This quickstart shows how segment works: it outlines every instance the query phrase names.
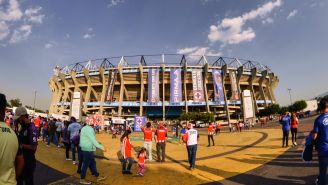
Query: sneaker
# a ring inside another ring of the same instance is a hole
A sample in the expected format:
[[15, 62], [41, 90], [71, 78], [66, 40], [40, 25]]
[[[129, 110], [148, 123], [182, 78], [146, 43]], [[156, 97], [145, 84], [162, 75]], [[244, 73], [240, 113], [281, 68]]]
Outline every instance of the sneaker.
[[75, 161], [73, 161], [73, 165], [77, 164], [77, 162]]
[[66, 161], [69, 161], [73, 159], [67, 158], [66, 157]]
[[296, 142], [292, 143], [296, 146], [297, 146], [297, 143]]
[[46, 146], [49, 147], [51, 146], [47, 144]]
[[139, 173], [139, 176], [145, 176], [141, 173]]
[[108, 177], [104, 176], [98, 176], [97, 179], [97, 181], [101, 181], [106, 179]]
[[59, 148], [62, 146], [58, 145], [56, 146]]
[[80, 182], [80, 184], [90, 185], [91, 183], [91, 182], [84, 180], [86, 179], [81, 179]]

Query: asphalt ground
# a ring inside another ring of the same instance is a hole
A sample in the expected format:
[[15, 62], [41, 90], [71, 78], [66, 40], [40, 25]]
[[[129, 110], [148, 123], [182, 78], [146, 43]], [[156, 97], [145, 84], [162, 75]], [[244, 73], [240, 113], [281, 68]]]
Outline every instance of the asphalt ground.
[[[232, 137], [244, 137], [249, 140], [254, 139], [248, 143], [243, 140], [245, 143], [228, 146], [219, 142], [218, 148], [208, 149], [213, 151], [204, 152], [209, 153], [213, 152], [213, 155], [207, 156], [198, 156], [196, 168], [200, 170], [191, 173], [184, 169], [186, 162], [182, 157], [174, 157], [181, 154], [172, 154], [173, 157], [168, 157], [168, 161], [165, 168], [156, 164], [149, 164], [150, 178], [166, 178], [161, 175], [161, 171], [165, 171], [168, 177], [155, 184], [270, 184], [313, 184], [318, 172], [317, 159], [310, 163], [304, 163], [301, 158], [301, 154], [303, 147], [302, 143], [305, 137], [312, 128], [314, 118], [302, 119], [299, 127], [298, 146], [282, 150], [279, 136], [270, 139], [271, 132], [279, 133], [281, 127], [276, 123], [271, 123], [262, 128], [257, 128], [251, 132], [237, 133]], [[35, 185], [52, 184], [78, 184], [79, 180], [73, 165], [62, 164], [64, 162], [49, 156], [51, 152], [47, 153], [47, 149], [41, 145], [38, 158], [40, 162], [37, 163], [35, 175]], [[145, 181], [125, 179], [119, 175], [108, 177], [112, 179], [103, 184], [122, 184], [121, 178], [129, 184], [152, 184], [153, 181], [148, 181], [145, 176]], [[109, 163], [112, 168], [120, 168], [119, 162], [115, 162], [111, 157]], [[265, 140], [271, 140], [270, 147], [266, 147]], [[200, 129], [201, 135], [206, 135], [205, 129]], [[232, 147], [221, 152], [216, 152], [217, 150]], [[278, 152], [262, 152], [271, 149]], [[104, 169], [105, 173], [107, 171], [112, 173], [111, 169]], [[217, 162], [214, 166], [209, 167], [211, 163]], [[200, 144], [206, 146], [207, 140]], [[103, 163], [103, 161], [97, 162], [97, 165], [101, 167], [98, 163]], [[226, 159], [220, 162], [220, 158]], [[181, 178], [183, 181], [176, 181]], [[187, 182], [185, 179], [191, 179]], [[251, 137], [247, 136], [251, 133]], [[176, 171], [171, 169], [179, 169]], [[168, 171], [169, 168], [172, 172]], [[228, 133], [225, 133], [228, 137]]]

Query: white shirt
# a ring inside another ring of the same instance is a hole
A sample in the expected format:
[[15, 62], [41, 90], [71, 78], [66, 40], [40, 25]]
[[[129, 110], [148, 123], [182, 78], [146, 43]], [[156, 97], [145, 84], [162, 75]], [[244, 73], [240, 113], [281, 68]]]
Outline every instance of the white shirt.
[[188, 135], [188, 139], [187, 144], [188, 146], [192, 145], [196, 145], [197, 144], [198, 136], [198, 131], [192, 128], [192, 129], [187, 130], [186, 133]]

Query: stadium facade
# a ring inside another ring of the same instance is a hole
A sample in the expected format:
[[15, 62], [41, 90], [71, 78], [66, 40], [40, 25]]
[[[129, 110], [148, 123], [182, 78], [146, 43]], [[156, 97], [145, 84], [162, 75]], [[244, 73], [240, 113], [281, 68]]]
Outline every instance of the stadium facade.
[[173, 55], [147, 55], [114, 57], [87, 61], [66, 66], [62, 68], [57, 66], [49, 82], [49, 86], [52, 92], [52, 98], [49, 110], [50, 114], [63, 114], [70, 115], [74, 92], [80, 92], [81, 98], [81, 109], [84, 114], [101, 114], [110, 117], [119, 117], [126, 118], [140, 115], [156, 119], [173, 119], [179, 117], [182, 112], [214, 112], [217, 120], [233, 121], [243, 117], [244, 101], [242, 92], [248, 90], [251, 101], [246, 101], [253, 105], [254, 114], [268, 105], [276, 101], [274, 92], [279, 82], [278, 77], [266, 66], [254, 61], [232, 58], [209, 56], [188, 56], [171, 54]]

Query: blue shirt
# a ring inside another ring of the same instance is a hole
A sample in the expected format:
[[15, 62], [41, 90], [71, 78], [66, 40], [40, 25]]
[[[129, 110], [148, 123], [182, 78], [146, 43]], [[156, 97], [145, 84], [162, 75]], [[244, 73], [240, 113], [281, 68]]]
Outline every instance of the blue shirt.
[[321, 114], [315, 121], [314, 124], [313, 131], [317, 133], [317, 138], [318, 152], [320, 157], [328, 157], [328, 113], [323, 113], [325, 114]]
[[76, 123], [72, 123], [68, 126], [68, 130], [70, 133], [70, 139], [72, 140], [75, 136], [79, 135], [79, 130], [82, 128], [80, 124], [75, 122]]
[[282, 123], [282, 130], [285, 131], [289, 131], [290, 130], [290, 126], [291, 120], [290, 116], [283, 116], [280, 122], [281, 125]]
[[184, 128], [182, 128], [180, 132], [181, 134], [185, 134], [186, 133], [186, 129]]

